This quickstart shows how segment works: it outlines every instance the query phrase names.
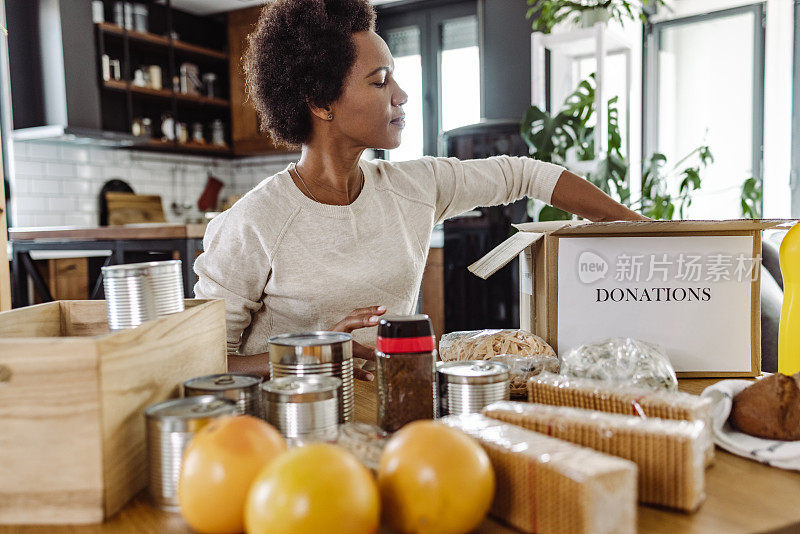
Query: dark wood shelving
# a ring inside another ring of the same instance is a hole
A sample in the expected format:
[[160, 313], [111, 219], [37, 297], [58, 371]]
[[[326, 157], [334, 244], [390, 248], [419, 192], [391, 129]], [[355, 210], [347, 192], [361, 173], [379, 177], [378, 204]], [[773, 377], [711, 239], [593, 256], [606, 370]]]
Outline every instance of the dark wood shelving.
[[186, 143], [179, 143], [172, 141], [166, 141], [158, 139], [152, 139], [145, 145], [138, 145], [137, 148], [144, 148], [156, 151], [165, 151], [175, 153], [198, 154], [211, 154], [224, 156], [233, 155], [229, 146], [219, 146], [211, 144], [190, 142]]
[[228, 55], [226, 52], [208, 48], [178, 40], [171, 40], [167, 37], [147, 32], [140, 32], [133, 30], [127, 30], [115, 24], [105, 22], [95, 24], [99, 30], [105, 33], [122, 37], [127, 33], [129, 40], [141, 42], [165, 48], [169, 47], [171, 42], [172, 47], [177, 51], [192, 55], [204, 57], [222, 61], [228, 61]]
[[[225, 40], [220, 39], [220, 32], [225, 30], [225, 18], [201, 17], [171, 7], [168, 0], [165, 5], [151, 4], [148, 21], [149, 31], [143, 32], [124, 28], [111, 22], [94, 23], [97, 55], [98, 62], [104, 54], [120, 62], [122, 80], [108, 80], [98, 77], [103, 128], [112, 131], [131, 131], [136, 120], [146, 117], [152, 119], [152, 139], [143, 139], [130, 149], [156, 152], [224, 157], [233, 157], [231, 126], [232, 102], [228, 97], [229, 56]], [[161, 123], [157, 118], [169, 115], [176, 123], [203, 124], [205, 135], [214, 121], [221, 120], [228, 145], [222, 146], [204, 143], [169, 141], [162, 139]], [[184, 62], [195, 63], [201, 73], [213, 73], [217, 75], [216, 99], [200, 94], [186, 94], [174, 90], [173, 82], [179, 78], [180, 67]], [[161, 68], [163, 87], [159, 89], [133, 84], [133, 74], [136, 68], [148, 69], [152, 64]], [[177, 32], [191, 42], [170, 38]], [[106, 4], [106, 16], [110, 10]]]
[[166, 99], [167, 100], [175, 98], [180, 102], [221, 107], [225, 108], [231, 106], [228, 100], [217, 98], [211, 98], [201, 95], [195, 95], [178, 93], [165, 89], [156, 89], [148, 87], [137, 86], [127, 81], [121, 80], [108, 80], [103, 82], [106, 89], [123, 92], [129, 90], [134, 94]]

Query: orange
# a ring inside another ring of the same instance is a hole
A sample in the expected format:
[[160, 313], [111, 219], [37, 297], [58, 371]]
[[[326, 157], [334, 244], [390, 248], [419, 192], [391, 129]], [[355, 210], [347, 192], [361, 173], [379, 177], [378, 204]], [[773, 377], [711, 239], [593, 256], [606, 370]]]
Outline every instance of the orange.
[[380, 520], [380, 500], [378, 490], [373, 476], [352, 454], [338, 446], [327, 444], [315, 444], [291, 450], [261, 470], [252, 486], [247, 501], [245, 513], [246, 532], [250, 534], [371, 534], [378, 532]]
[[488, 456], [476, 441], [459, 430], [431, 421], [415, 421], [401, 428], [388, 442], [382, 454], [378, 471], [378, 483], [382, 500], [383, 517], [386, 523], [399, 532], [411, 534], [461, 534], [470, 532], [479, 526], [488, 512], [494, 495], [495, 477]]
[[275, 428], [260, 419], [246, 415], [219, 418], [201, 429], [190, 442], [184, 454], [178, 488], [178, 499], [183, 517], [195, 531], [207, 534], [222, 534], [243, 532], [243, 515], [246, 496], [256, 474], [287, 448], [285, 441]]

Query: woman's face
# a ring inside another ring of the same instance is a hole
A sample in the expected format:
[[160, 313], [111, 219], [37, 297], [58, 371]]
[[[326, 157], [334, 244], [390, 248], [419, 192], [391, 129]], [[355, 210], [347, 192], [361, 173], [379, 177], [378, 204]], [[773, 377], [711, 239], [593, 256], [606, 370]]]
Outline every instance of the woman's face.
[[407, 95], [399, 86], [393, 76], [394, 62], [386, 43], [374, 31], [366, 31], [353, 34], [356, 51], [356, 58], [353, 66], [345, 79], [342, 93], [339, 99], [330, 106], [333, 117], [331, 124], [337, 133], [354, 142], [357, 146], [368, 148], [394, 149], [400, 145], [402, 131], [405, 125], [403, 106], [407, 100]]

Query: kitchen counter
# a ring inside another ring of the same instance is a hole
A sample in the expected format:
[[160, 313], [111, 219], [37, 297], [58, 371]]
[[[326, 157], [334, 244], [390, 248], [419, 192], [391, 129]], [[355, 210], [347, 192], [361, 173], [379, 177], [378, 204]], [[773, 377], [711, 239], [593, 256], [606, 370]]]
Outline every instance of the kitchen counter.
[[128, 239], [142, 240], [159, 239], [202, 239], [206, 228], [206, 224], [178, 224], [156, 223], [143, 223], [118, 226], [90, 227], [13, 227], [9, 229], [9, 241], [54, 241], [73, 240], [84, 241], [88, 240], [101, 241], [110, 241]]
[[[800, 507], [796, 501], [800, 491], [800, 473], [769, 467], [728, 453], [718, 448], [714, 464], [706, 473], [707, 500], [694, 515], [643, 506], [638, 506], [638, 531], [644, 533], [733, 533], [756, 532], [795, 533], [800, 531]], [[0, 526], [0, 534], [145, 534], [188, 533], [193, 532], [183, 521], [179, 515], [158, 510], [149, 505], [146, 493], [142, 493], [111, 520], [101, 525], [75, 526]], [[374, 423], [376, 419], [376, 384], [357, 381], [355, 390], [356, 400], [355, 416], [357, 420]], [[517, 531], [488, 518], [476, 532], [480, 534], [513, 534]], [[715, 379], [684, 379], [680, 381], [680, 390], [698, 394]]]
[[[35, 289], [42, 301], [47, 302], [53, 300], [48, 287], [33, 263], [32, 253], [70, 251], [72, 257], [81, 257], [80, 254], [90, 251], [99, 251], [108, 256], [105, 265], [126, 264], [126, 252], [170, 252], [182, 261], [182, 273], [185, 298], [191, 298], [195, 281], [193, 267], [196, 256], [202, 249], [202, 241], [206, 224], [182, 224], [146, 223], [119, 226], [87, 227], [55, 227], [13, 228], [9, 229], [9, 240], [12, 256], [12, 283], [13, 307], [17, 308], [29, 305], [27, 286], [28, 276], [32, 280]], [[98, 282], [88, 298], [97, 298], [102, 278], [98, 278]]]

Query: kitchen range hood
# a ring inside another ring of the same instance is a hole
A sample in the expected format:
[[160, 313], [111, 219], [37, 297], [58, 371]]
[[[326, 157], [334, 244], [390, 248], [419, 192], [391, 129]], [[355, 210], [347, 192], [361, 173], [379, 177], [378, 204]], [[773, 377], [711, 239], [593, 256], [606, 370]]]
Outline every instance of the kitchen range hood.
[[44, 140], [112, 146], [129, 146], [144, 143], [146, 139], [115, 131], [108, 131], [103, 128], [97, 57], [90, 2], [86, 0], [5, 0], [6, 18], [8, 25], [8, 45], [13, 129], [10, 136], [16, 140]]

